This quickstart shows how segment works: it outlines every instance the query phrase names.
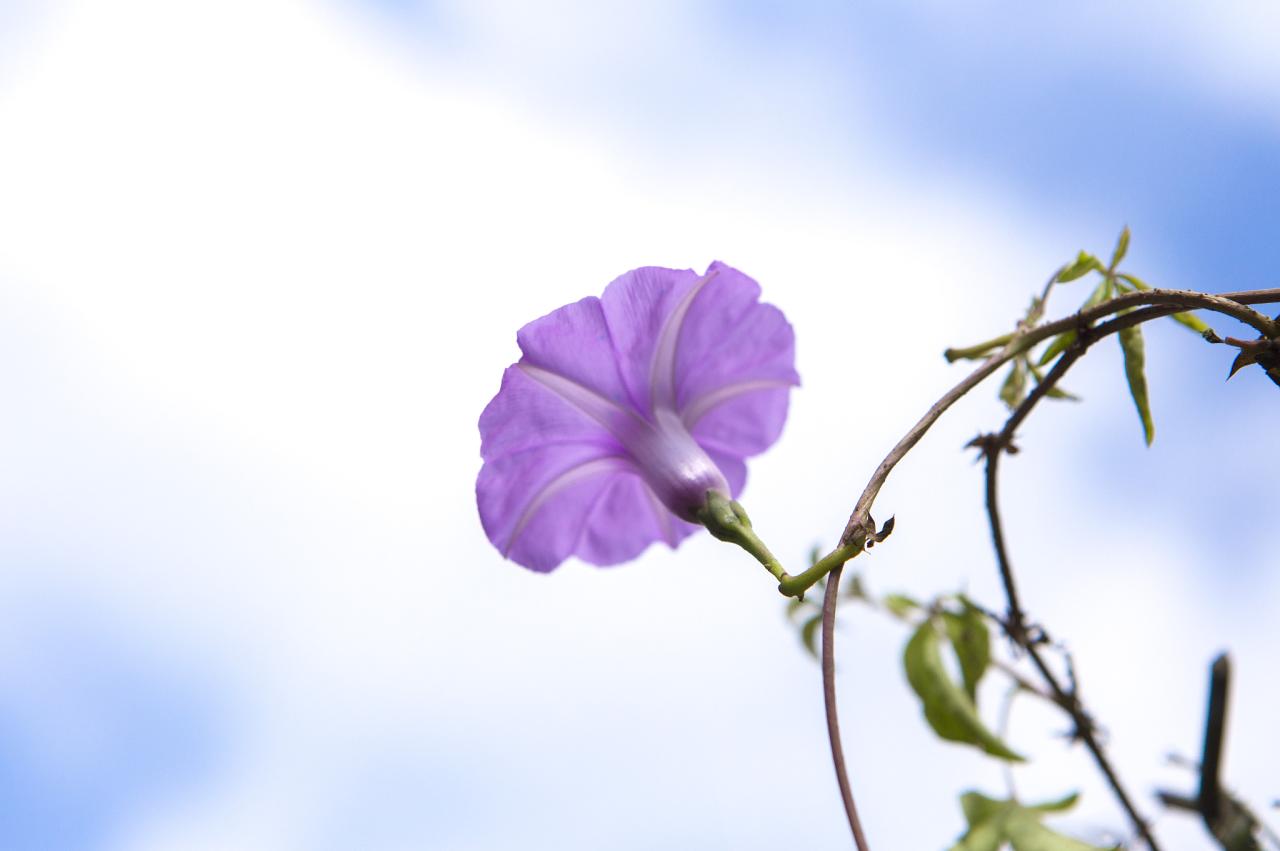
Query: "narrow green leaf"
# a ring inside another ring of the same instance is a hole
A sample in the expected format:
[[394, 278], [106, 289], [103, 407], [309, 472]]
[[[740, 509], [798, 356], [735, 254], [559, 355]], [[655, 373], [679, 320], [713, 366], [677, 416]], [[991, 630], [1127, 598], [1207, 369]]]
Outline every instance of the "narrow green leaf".
[[1137, 277], [1127, 273], [1117, 273], [1116, 277], [1125, 281], [1137, 288], [1141, 290], [1149, 290], [1153, 288]]
[[1026, 360], [1020, 357], [1014, 360], [1007, 377], [999, 392], [999, 397], [1011, 411], [1016, 409], [1026, 396], [1027, 372]]
[[[1046, 366], [1050, 361], [1074, 342], [1076, 338], [1076, 331], [1068, 331], [1055, 337], [1038, 360], [1037, 366]], [[1081, 306], [1080, 311], [1087, 310], [1101, 303], [1107, 296], [1109, 278], [1104, 278], [1095, 288]]]
[[1130, 240], [1130, 230], [1126, 224], [1120, 235], [1110, 263], [1110, 269], [1114, 270], [1125, 256], [1127, 252]]
[[964, 688], [970, 700], [976, 705], [976, 692], [978, 684], [990, 664], [991, 655], [989, 630], [981, 613], [966, 601], [962, 613], [944, 612], [942, 616], [948, 636], [960, 662]]
[[1201, 335], [1211, 327], [1192, 313], [1188, 312], [1173, 313], [1170, 318], [1194, 332]]
[[901, 618], [920, 608], [920, 604], [911, 597], [901, 594], [888, 594], [884, 596], [882, 601], [885, 607], [895, 616]]
[[1145, 441], [1148, 446], [1152, 443], [1154, 436], [1154, 426], [1150, 409], [1144, 369], [1145, 363], [1145, 349], [1141, 329], [1137, 326], [1121, 330], [1117, 335], [1124, 355], [1124, 368], [1130, 391], [1142, 423]]
[[1045, 366], [1059, 354], [1067, 349], [1075, 340], [1077, 335], [1075, 331], [1068, 331], [1059, 335], [1053, 339], [1037, 361], [1037, 366]]
[[801, 636], [804, 644], [808, 652], [816, 658], [819, 654], [817, 644], [822, 617], [820, 613], [814, 615], [804, 622], [801, 631]]
[[1078, 279], [1093, 270], [1102, 270], [1102, 265], [1098, 259], [1087, 252], [1081, 251], [1074, 262], [1060, 272], [1055, 282], [1064, 283]]
[[1023, 761], [1023, 757], [1014, 752], [983, 724], [974, 704], [964, 689], [951, 678], [944, 666], [940, 651], [940, 632], [936, 619], [930, 618], [922, 623], [908, 642], [904, 651], [904, 666], [909, 683], [921, 699], [926, 720], [942, 739], [976, 745], [989, 754], [1009, 761]]
[[[1050, 398], [1071, 401], [1080, 401], [1080, 397], [1063, 389], [1056, 385], [1047, 391], [1046, 395]], [[1028, 360], [1028, 367], [1037, 384], [1043, 383], [1044, 375], [1038, 366], [1031, 364]]]

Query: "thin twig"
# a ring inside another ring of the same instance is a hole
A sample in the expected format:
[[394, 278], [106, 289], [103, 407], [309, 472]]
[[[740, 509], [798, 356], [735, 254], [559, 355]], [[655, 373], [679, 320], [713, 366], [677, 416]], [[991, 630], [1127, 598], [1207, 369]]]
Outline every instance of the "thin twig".
[[1025, 650], [1054, 696], [1054, 701], [1070, 715], [1075, 725], [1077, 735], [1090, 752], [1116, 798], [1139, 834], [1152, 851], [1159, 851], [1159, 847], [1152, 836], [1144, 818], [1140, 815], [1097, 738], [1094, 722], [1075, 693], [1067, 690], [1045, 661], [1036, 644], [1028, 639], [1025, 615], [1018, 598], [1004, 540], [996, 493], [998, 448], [987, 451], [987, 508], [993, 542], [1009, 606], [1009, 612], [1006, 623], [1011, 638]]
[[1063, 354], [1044, 378], [1010, 416], [999, 434], [991, 436], [981, 443], [986, 462], [986, 506], [995, 553], [1008, 603], [1006, 629], [1011, 638], [1025, 650], [1058, 702], [1073, 719], [1077, 735], [1090, 752], [1116, 798], [1139, 834], [1152, 851], [1158, 851], [1158, 846], [1145, 820], [1139, 813], [1105, 753], [1097, 736], [1094, 722], [1082, 703], [1074, 687], [1065, 687], [1045, 661], [1035, 642], [1029, 638], [1025, 613], [1020, 600], [1004, 537], [998, 502], [998, 466], [1001, 455], [1010, 447], [1015, 430], [1040, 399], [1044, 398], [1075, 361], [1097, 340], [1142, 321], [1140, 310], [1112, 320], [1094, 329], [1086, 329]]
[[[833, 627], [837, 589], [843, 563], [877, 533], [869, 511], [892, 470], [951, 405], [1009, 361], [1044, 340], [1070, 330], [1079, 335], [1008, 420], [998, 439], [994, 435], [983, 449], [987, 459], [987, 497], [993, 538], [1011, 613], [1005, 627], [1028, 654], [1049, 687], [1054, 701], [1072, 716], [1076, 728], [1125, 811], [1152, 851], [1160, 851], [1101, 747], [1093, 723], [1074, 690], [1065, 689], [1030, 639], [1007, 555], [996, 504], [996, 473], [999, 455], [1010, 447], [1013, 431], [1088, 347], [1102, 337], [1159, 317], [1196, 308], [1226, 314], [1273, 338], [1280, 334], [1280, 323], [1245, 306], [1280, 301], [1280, 288], [1219, 294], [1157, 289], [1127, 293], [1053, 322], [1019, 329], [1007, 337], [995, 339], [1004, 347], [990, 356], [928, 409], [881, 461], [859, 497], [842, 534], [837, 551], [821, 561], [832, 563], [823, 609], [823, 675], [828, 728], [838, 782], [859, 851], [867, 850], [849, 786], [840, 742], [834, 690]], [[807, 584], [786, 576], [780, 590], [792, 597], [802, 593]], [[1096, 327], [1091, 323], [1116, 313], [1122, 314]], [[803, 577], [814, 582], [820, 574], [812, 569]], [[1057, 272], [1045, 287], [1045, 296], [1056, 279]]]
[[834, 768], [836, 773], [840, 792], [851, 830], [858, 851], [870, 851], [859, 820], [847, 773], [839, 729], [834, 672], [834, 626], [836, 607], [839, 591], [839, 582], [843, 567], [837, 566], [832, 570], [827, 579], [822, 612], [822, 675], [825, 712]]
[[1280, 288], [1274, 288], [1217, 295], [1190, 291], [1157, 289], [1127, 293], [1058, 320], [1015, 332], [1003, 349], [993, 354], [937, 401], [888, 453], [874, 472], [856, 503], [840, 539], [842, 546], [846, 546], [874, 532], [870, 519], [871, 507], [892, 470], [951, 405], [1010, 360], [1040, 342], [1063, 332], [1088, 328], [1092, 322], [1125, 310], [1145, 305], [1151, 306], [1119, 317], [1130, 321], [1115, 330], [1162, 316], [1194, 309], [1204, 309], [1228, 315], [1252, 326], [1265, 335], [1273, 337], [1280, 333], [1280, 324], [1245, 305], [1280, 302]]

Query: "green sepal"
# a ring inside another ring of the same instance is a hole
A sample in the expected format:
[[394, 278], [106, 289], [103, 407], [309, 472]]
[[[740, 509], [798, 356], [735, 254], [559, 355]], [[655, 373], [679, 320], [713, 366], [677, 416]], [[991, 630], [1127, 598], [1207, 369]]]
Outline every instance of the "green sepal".
[[748, 552], [780, 580], [785, 576], [784, 568], [755, 532], [748, 516], [741, 504], [725, 495], [713, 490], [707, 490], [703, 507], [698, 509], [695, 515], [698, 521], [717, 539], [737, 545]]

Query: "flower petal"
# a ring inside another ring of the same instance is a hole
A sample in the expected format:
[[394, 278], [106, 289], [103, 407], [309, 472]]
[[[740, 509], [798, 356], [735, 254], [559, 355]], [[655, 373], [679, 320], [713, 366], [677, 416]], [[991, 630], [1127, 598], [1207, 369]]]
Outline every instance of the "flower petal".
[[583, 530], [581, 541], [575, 552], [583, 561], [602, 566], [617, 564], [633, 559], [655, 541], [663, 541], [673, 548], [684, 538], [701, 528], [680, 520], [665, 508], [642, 479], [636, 475], [623, 473], [613, 476], [608, 489], [597, 501]]
[[530, 375], [527, 370], [516, 364], [504, 371], [500, 390], [482, 413], [479, 423], [482, 440], [481, 457], [488, 460], [550, 444], [578, 443], [608, 447], [611, 452], [617, 452], [617, 442], [602, 424], [588, 413], [549, 389]]
[[790, 387], [796, 384], [793, 332], [777, 309], [759, 303], [759, 286], [737, 270], [716, 262], [702, 278], [693, 272], [651, 267], [632, 271], [611, 282], [601, 299], [587, 298], [531, 322], [517, 334], [523, 358], [504, 373], [501, 389], [480, 417], [483, 465], [477, 481], [477, 500], [486, 535], [504, 555], [533, 570], [550, 571], [572, 554], [599, 566], [630, 560], [657, 539], [673, 547], [699, 527], [685, 521], [710, 489], [739, 496], [747, 479], [743, 457], [758, 453], [778, 438], [786, 413]]
[[[781, 433], [787, 415], [790, 387], [756, 386], [735, 394], [726, 394], [717, 398], [712, 405], [691, 407], [686, 415], [686, 421], [695, 440], [706, 449], [743, 458], [761, 453], [775, 442]], [[689, 416], [693, 414], [697, 417], [690, 422]]]
[[682, 328], [675, 364], [677, 402], [682, 413], [705, 402], [712, 395], [729, 387], [747, 384], [762, 384], [775, 387], [789, 387], [800, 383], [794, 368], [795, 350], [794, 333], [782, 313], [775, 306], [759, 303], [760, 288], [754, 280], [737, 270], [717, 261], [708, 270], [708, 283], [693, 301]]
[[598, 565], [614, 564], [631, 559], [656, 540], [674, 546], [697, 528], [678, 519], [658, 500], [616, 438], [601, 421], [616, 415], [633, 420], [633, 415], [574, 382], [521, 362], [506, 370], [501, 389], [480, 417], [484, 466], [477, 480], [477, 500], [485, 532], [500, 553], [535, 571], [550, 571], [572, 554]]
[[483, 526], [490, 540], [504, 555], [533, 570], [550, 571], [575, 551], [590, 513], [615, 476], [630, 467], [630, 462], [597, 445], [551, 444], [486, 461], [477, 480], [477, 501]]
[[619, 372], [616, 350], [600, 299], [589, 297], [560, 308], [524, 326], [517, 334], [517, 341], [523, 354], [522, 362], [558, 375], [586, 388], [618, 405], [632, 407], [634, 403]]
[[[665, 339], [673, 350], [677, 344], [681, 322], [688, 305], [681, 306], [701, 280], [692, 270], [677, 270], [658, 267], [644, 267], [625, 273], [607, 286], [600, 300], [617, 355], [618, 369], [637, 410], [647, 415], [652, 412], [654, 403], [655, 357]], [[664, 372], [660, 364], [656, 375], [673, 375], [674, 366], [669, 354], [665, 360], [670, 367]], [[673, 383], [665, 379], [667, 388]], [[668, 324], [674, 315], [675, 323]]]

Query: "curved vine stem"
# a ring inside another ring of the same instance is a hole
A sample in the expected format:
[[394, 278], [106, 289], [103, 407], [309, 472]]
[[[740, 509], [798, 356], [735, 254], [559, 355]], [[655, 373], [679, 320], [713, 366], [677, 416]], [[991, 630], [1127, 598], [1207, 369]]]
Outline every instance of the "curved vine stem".
[[[887, 454], [875, 471], [857, 501], [840, 539], [841, 546], [848, 546], [875, 532], [870, 520], [871, 507], [892, 470], [951, 405], [1009, 361], [1044, 340], [1066, 331], [1088, 328], [1092, 322], [1135, 307], [1150, 306], [1143, 310], [1134, 310], [1121, 318], [1142, 317], [1121, 327], [1188, 310], [1203, 309], [1228, 315], [1257, 329], [1265, 336], [1273, 338], [1280, 334], [1280, 324], [1246, 306], [1280, 301], [1280, 288], [1215, 294], [1180, 290], [1154, 289], [1127, 293], [1058, 320], [1031, 327], [1023, 327], [1011, 334], [987, 342], [1004, 347], [992, 354], [958, 384], [940, 398]], [[975, 346], [966, 353], [980, 355]]]
[[[1076, 729], [1138, 834], [1152, 851], [1160, 850], [1144, 818], [1140, 815], [1097, 738], [1095, 723], [1080, 700], [1072, 671], [1065, 686], [1044, 660], [1037, 645], [1045, 640], [1042, 629], [1031, 634], [1020, 601], [1003, 534], [997, 501], [998, 459], [1010, 447], [1015, 429], [1089, 347], [1103, 337], [1160, 317], [1187, 310], [1202, 309], [1224, 314], [1249, 325], [1269, 339], [1280, 337], [1280, 321], [1270, 319], [1246, 305], [1280, 302], [1280, 288], [1220, 294], [1158, 289], [1130, 292], [1059, 320], [1038, 325], [1025, 322], [1014, 332], [964, 350], [949, 350], [948, 357], [979, 357], [999, 345], [981, 364], [931, 406], [881, 461], [858, 499], [834, 553], [819, 562], [829, 572], [822, 615], [822, 661], [825, 705], [834, 766], [850, 825], [859, 851], [867, 849], [850, 789], [839, 734], [834, 682], [833, 627], [838, 586], [844, 561], [877, 538], [869, 510], [892, 470], [950, 406], [1006, 363], [1045, 339], [1067, 331], [1077, 331], [1077, 338], [1011, 415], [999, 433], [977, 440], [986, 457], [986, 498], [993, 542], [1008, 603], [1007, 633], [1026, 651], [1048, 687], [1054, 702], [1072, 717]], [[813, 568], [798, 578], [785, 575], [779, 589], [789, 596], [799, 596], [822, 575]], [[1057, 271], [1043, 290], [1046, 297], [1058, 275]], [[1092, 323], [1109, 316], [1115, 317], [1095, 327]]]
[[1115, 797], [1139, 835], [1152, 851], [1160, 851], [1146, 820], [1141, 816], [1105, 752], [1097, 736], [1095, 723], [1080, 699], [1074, 681], [1066, 686], [1047, 664], [1039, 650], [1039, 645], [1044, 640], [1042, 632], [1029, 629], [1018, 592], [1004, 536], [998, 500], [998, 474], [1000, 457], [1011, 447], [1015, 430], [1083, 354], [1100, 339], [1171, 312], [1163, 307], [1154, 307], [1120, 316], [1094, 328], [1084, 330], [1074, 343], [1066, 350], [1046, 376], [1011, 414], [999, 433], [979, 439], [978, 443], [986, 460], [985, 481], [987, 514], [997, 562], [1008, 605], [1004, 626], [1011, 639], [1024, 650], [1051, 691], [1057, 704], [1072, 717], [1077, 736], [1086, 746]]
[[860, 851], [870, 851], [861, 825], [848, 778], [839, 729], [834, 671], [834, 624], [842, 565], [838, 565], [832, 569], [827, 580], [822, 611], [821, 661], [825, 711], [833, 763], [842, 799], [856, 847]]

